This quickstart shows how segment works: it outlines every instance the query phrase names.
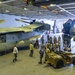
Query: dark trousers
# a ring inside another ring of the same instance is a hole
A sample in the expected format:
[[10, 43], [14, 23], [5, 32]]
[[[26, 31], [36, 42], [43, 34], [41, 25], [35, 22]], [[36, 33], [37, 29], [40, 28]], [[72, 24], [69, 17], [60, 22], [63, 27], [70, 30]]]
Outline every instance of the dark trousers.
[[30, 52], [29, 56], [31, 56], [32, 58], [33, 54], [33, 50], [30, 50]]
[[40, 63], [42, 63], [43, 54], [42, 56], [40, 53]]
[[39, 44], [37, 42], [36, 44], [36, 48], [39, 48]]
[[17, 61], [17, 54], [18, 53], [14, 54], [14, 57], [13, 62]]

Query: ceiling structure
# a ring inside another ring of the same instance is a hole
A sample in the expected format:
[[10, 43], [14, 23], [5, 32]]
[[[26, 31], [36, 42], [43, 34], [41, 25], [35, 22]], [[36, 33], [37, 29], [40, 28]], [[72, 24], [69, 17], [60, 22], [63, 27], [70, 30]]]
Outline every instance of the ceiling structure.
[[71, 0], [70, 1], [70, 2], [63, 3], [52, 3], [54, 4], [50, 3], [52, 2], [48, 3], [48, 6], [46, 2], [44, 6], [44, 4], [42, 5], [36, 6], [30, 5], [26, 5], [26, 3], [22, 0], [10, 0], [6, 1], [0, 2], [0, 13], [3, 14], [15, 15], [19, 16], [23, 16], [31, 18], [44, 19], [53, 19], [51, 20], [60, 19], [66, 19], [75, 18], [75, 1], [72, 1], [72, 3]]

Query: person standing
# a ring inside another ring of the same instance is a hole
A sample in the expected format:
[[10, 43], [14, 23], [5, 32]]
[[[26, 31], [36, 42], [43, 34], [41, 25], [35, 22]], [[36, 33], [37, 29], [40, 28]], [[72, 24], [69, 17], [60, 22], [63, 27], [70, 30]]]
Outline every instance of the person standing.
[[39, 41], [40, 40], [36, 39], [36, 48], [39, 48]]
[[44, 63], [48, 63], [50, 61], [47, 60], [49, 52], [50, 54], [51, 52], [49, 48], [49, 47], [48, 45], [45, 51], [45, 58]]
[[52, 37], [49, 38], [49, 43], [52, 44]]
[[57, 39], [55, 35], [54, 37], [54, 44], [58, 43], [57, 42]]
[[13, 49], [13, 51], [14, 57], [13, 62], [17, 61], [18, 49], [16, 46], [16, 44]]
[[65, 41], [64, 46], [64, 51], [67, 51], [68, 48], [67, 41]]
[[29, 46], [30, 50], [30, 52], [29, 56], [32, 57], [33, 56], [34, 44], [33, 46], [32, 41]]
[[44, 34], [41, 38], [41, 43], [43, 46], [44, 42]]
[[42, 45], [39, 52], [40, 56], [40, 61], [37, 63], [42, 64], [42, 59], [44, 55], [45, 47], [46, 46]]
[[47, 38], [47, 42], [49, 42], [50, 38], [48, 33]]

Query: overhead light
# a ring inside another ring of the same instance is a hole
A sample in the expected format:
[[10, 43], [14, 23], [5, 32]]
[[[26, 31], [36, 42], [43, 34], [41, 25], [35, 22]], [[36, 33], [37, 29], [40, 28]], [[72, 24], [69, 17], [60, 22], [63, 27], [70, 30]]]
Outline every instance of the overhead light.
[[0, 5], [2, 3], [0, 0]]
[[27, 10], [27, 8], [24, 8], [24, 10]]
[[42, 12], [37, 12], [40, 14], [42, 14]]
[[47, 9], [47, 6], [41, 6], [42, 8]]
[[9, 10], [4, 11], [7, 12], [9, 12]]
[[51, 5], [48, 5], [52, 7], [56, 5], [54, 4], [50, 4]]
[[60, 10], [60, 12], [63, 12], [65, 10]]

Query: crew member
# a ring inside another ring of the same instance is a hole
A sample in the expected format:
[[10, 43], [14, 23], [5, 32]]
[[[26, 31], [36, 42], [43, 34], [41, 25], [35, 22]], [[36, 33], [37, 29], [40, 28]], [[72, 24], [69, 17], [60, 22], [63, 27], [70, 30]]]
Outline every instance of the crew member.
[[54, 37], [54, 44], [58, 43], [57, 42], [57, 39], [55, 35]]
[[36, 48], [39, 48], [39, 42], [37, 38], [36, 41]]
[[41, 42], [43, 46], [44, 43], [44, 34], [41, 38]]
[[49, 50], [48, 45], [45, 51], [45, 59], [44, 63], [49, 63], [48, 59], [47, 61], [48, 55], [50, 52], [50, 48]]
[[30, 52], [29, 56], [32, 57], [33, 56], [34, 44], [33, 46], [32, 41], [29, 46], [30, 48]]
[[13, 49], [13, 53], [15, 58], [14, 57], [13, 62], [17, 61], [17, 60], [18, 48], [17, 49], [16, 44]]
[[40, 59], [39, 64], [42, 64], [42, 59], [44, 55], [45, 47], [46, 46], [42, 45], [39, 52], [40, 56]]
[[58, 43], [54, 44], [56, 45], [56, 52], [59, 52], [59, 44]]
[[55, 44], [53, 44], [52, 49], [53, 52], [56, 52], [56, 48]]
[[50, 53], [50, 49], [48, 48], [46, 48], [46, 54]]
[[64, 46], [64, 51], [67, 51], [68, 47], [67, 45], [67, 41], [65, 41]]
[[49, 42], [51, 45], [52, 43], [52, 37], [50, 37]]
[[50, 38], [48, 33], [47, 38], [47, 42], [49, 42]]

